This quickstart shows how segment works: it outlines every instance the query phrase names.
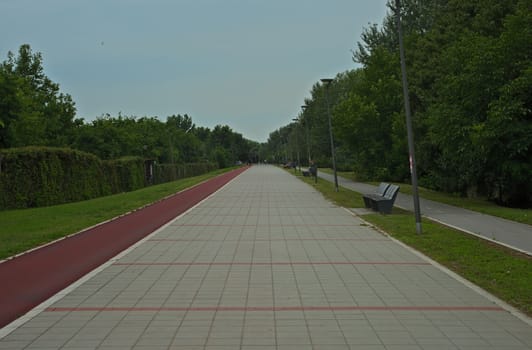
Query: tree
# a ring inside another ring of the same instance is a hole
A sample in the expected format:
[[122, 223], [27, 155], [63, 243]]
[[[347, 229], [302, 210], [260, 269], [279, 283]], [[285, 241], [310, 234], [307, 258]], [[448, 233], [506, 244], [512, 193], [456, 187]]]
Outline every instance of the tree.
[[[486, 196], [506, 205], [529, 207], [532, 203], [532, 186], [529, 178], [532, 171], [532, 94], [532, 13], [530, 0], [510, 0], [501, 2], [494, 0], [403, 0], [401, 11], [404, 28], [407, 67], [420, 183], [427, 187], [470, 196]], [[389, 1], [390, 12], [385, 17], [382, 26], [372, 25], [365, 29], [353, 55], [353, 60], [362, 64], [362, 68], [338, 74], [330, 86], [334, 133], [337, 154], [345, 155], [343, 161], [356, 171], [356, 175], [363, 179], [404, 181], [408, 179], [408, 158], [402, 97], [394, 6], [395, 1]], [[310, 129], [312, 156], [321, 158], [321, 165], [326, 165], [329, 154], [327, 142], [323, 90], [321, 84], [314, 84], [305, 103], [306, 107], [299, 120]], [[290, 124], [269, 135], [268, 149], [278, 155]]]
[[22, 102], [21, 95], [16, 91], [20, 91], [22, 83], [20, 78], [15, 75], [5, 64], [0, 65], [0, 148], [8, 148], [13, 143], [12, 128], [12, 123], [16, 122], [21, 114], [22, 110]]
[[504, 29], [496, 45], [495, 54], [500, 57], [500, 71], [503, 79], [497, 90], [497, 98], [490, 101], [485, 122], [475, 127], [473, 136], [477, 147], [483, 151], [483, 155], [486, 160], [486, 171], [484, 178], [491, 191], [490, 195], [500, 203], [507, 205], [524, 207], [532, 202], [532, 185], [529, 177], [532, 172], [532, 107], [532, 52], [532, 14], [530, 10], [530, 1], [520, 1], [514, 14], [508, 15], [504, 21]]
[[0, 101], [0, 119], [2, 126], [0, 145], [7, 147], [35, 145], [58, 146], [66, 146], [70, 142], [73, 129], [80, 121], [74, 120], [76, 112], [75, 105], [70, 95], [61, 93], [58, 85], [50, 80], [44, 73], [41, 53], [33, 53], [28, 44], [20, 46], [17, 57], [10, 51], [6, 60], [0, 66], [0, 90], [2, 94]]

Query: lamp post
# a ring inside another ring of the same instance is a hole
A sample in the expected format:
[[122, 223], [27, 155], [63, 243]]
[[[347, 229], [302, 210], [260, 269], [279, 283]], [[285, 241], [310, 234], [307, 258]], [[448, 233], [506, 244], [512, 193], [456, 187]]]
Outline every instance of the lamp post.
[[414, 144], [409, 97], [409, 93], [406, 68], [404, 48], [402, 35], [401, 16], [401, 5], [400, 0], [395, 0], [397, 21], [399, 43], [401, 67], [405, 109], [409, 154], [410, 169], [411, 173], [413, 198], [414, 200], [414, 208], [415, 212], [416, 230], [417, 234], [422, 234], [422, 229], [420, 209], [418, 190], [416, 164], [414, 150]]
[[330, 83], [334, 80], [329, 78], [325, 78], [320, 80], [324, 85], [325, 83], [326, 91], [326, 98], [327, 108], [328, 120], [329, 130], [331, 149], [332, 160], [334, 179], [335, 191], [337, 192], [339, 191], [338, 187], [338, 183], [336, 165], [335, 153], [333, 137], [331, 116], [329, 102], [329, 89]]
[[285, 158], [285, 162], [283, 163], [287, 164], [289, 160], [290, 156], [289, 158], [288, 147], [288, 139], [285, 139], [283, 140], [284, 142], [283, 146], [284, 144]]
[[293, 118], [292, 121], [296, 122], [296, 127], [295, 131], [296, 135], [296, 148], [297, 160], [300, 174], [301, 172], [300, 154], [299, 147], [299, 119], [297, 118]]
[[[308, 160], [308, 164], [310, 167], [311, 159], [310, 147], [309, 128], [309, 122], [307, 119], [309, 118], [306, 118], [304, 122], [305, 126], [306, 137], [307, 151]], [[306, 109], [309, 106], [305, 105], [302, 105], [301, 107], [304, 113]]]

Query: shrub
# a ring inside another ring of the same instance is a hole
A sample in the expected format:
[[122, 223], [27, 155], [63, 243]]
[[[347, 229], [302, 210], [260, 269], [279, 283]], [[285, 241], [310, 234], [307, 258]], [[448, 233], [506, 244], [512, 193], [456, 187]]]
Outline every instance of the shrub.
[[103, 171], [100, 160], [94, 155], [70, 149], [42, 147], [27, 147], [0, 150], [0, 209], [37, 207], [83, 200], [104, 195], [109, 193], [101, 180], [103, 176]]

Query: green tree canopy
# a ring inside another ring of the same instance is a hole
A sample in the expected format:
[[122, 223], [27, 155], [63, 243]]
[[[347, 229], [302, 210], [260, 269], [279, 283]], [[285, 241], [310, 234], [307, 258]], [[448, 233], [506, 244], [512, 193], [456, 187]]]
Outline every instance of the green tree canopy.
[[[434, 189], [474, 196], [483, 195], [509, 206], [532, 206], [532, 93], [532, 0], [402, 0], [401, 16], [403, 22], [406, 57], [419, 177], [421, 184]], [[366, 28], [353, 53], [353, 60], [363, 66], [355, 70], [339, 73], [330, 86], [334, 135], [340, 168], [351, 168], [360, 179], [398, 181], [409, 181], [408, 159], [394, 1], [388, 1], [390, 9], [381, 26], [373, 24]], [[304, 102], [307, 107], [300, 115], [300, 120], [310, 129], [308, 133], [313, 156], [322, 157], [322, 165], [328, 165], [327, 125], [323, 86], [317, 82]], [[293, 132], [289, 124], [270, 134], [267, 147], [270, 154], [278, 156], [285, 141]]]
[[28, 44], [20, 46], [17, 57], [10, 51], [5, 61], [0, 64], [0, 146], [5, 148], [31, 145], [64, 146], [69, 144], [74, 127], [80, 122], [74, 119], [76, 112], [75, 105], [70, 95], [61, 93], [58, 84], [50, 80], [44, 73], [41, 54], [32, 52], [31, 48]]

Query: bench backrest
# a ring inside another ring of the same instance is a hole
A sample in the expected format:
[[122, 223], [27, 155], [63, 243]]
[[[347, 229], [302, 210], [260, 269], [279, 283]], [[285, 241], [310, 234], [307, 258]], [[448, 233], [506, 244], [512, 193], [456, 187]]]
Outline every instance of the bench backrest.
[[388, 199], [395, 200], [395, 196], [396, 197], [399, 190], [399, 186], [391, 184], [392, 185], [389, 185], [384, 195], [382, 196]]
[[384, 195], [386, 191], [390, 185], [391, 184], [385, 183], [380, 183], [378, 187], [375, 191], [375, 194], [382, 196], [384, 196]]

